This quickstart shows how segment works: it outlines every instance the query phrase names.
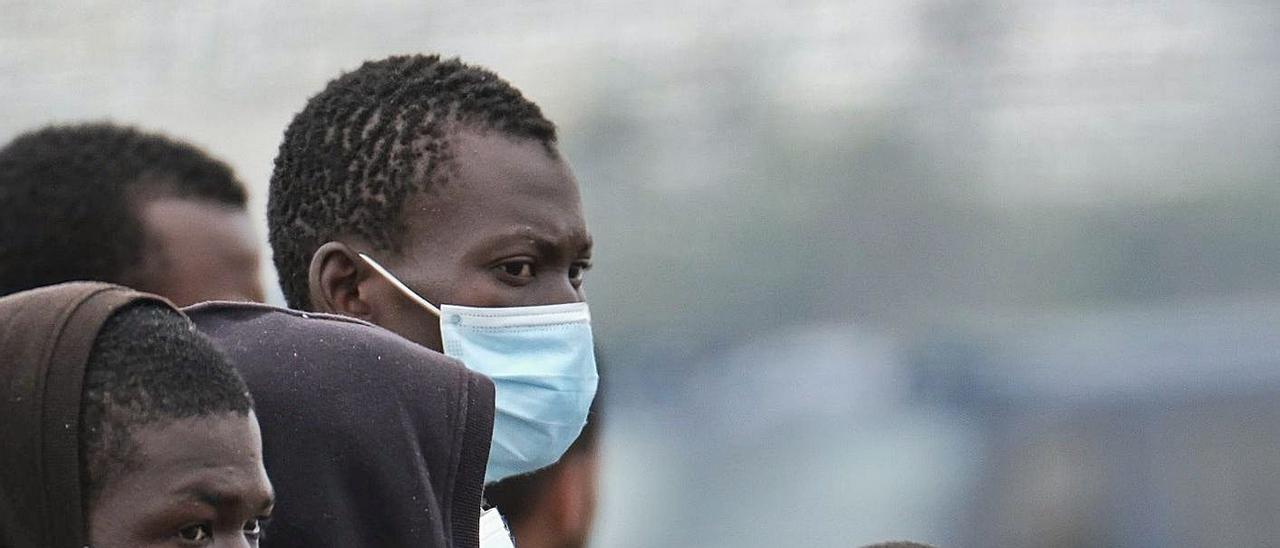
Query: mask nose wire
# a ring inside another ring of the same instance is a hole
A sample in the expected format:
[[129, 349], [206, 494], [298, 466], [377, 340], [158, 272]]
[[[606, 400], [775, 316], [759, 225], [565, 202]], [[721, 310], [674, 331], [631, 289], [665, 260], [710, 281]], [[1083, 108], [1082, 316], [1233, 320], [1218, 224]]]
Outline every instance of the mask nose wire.
[[367, 264], [381, 275], [395, 287], [406, 296], [420, 305], [426, 308], [436, 316], [441, 318], [441, 313], [439, 309], [407, 286], [371, 257], [363, 253], [357, 253]]

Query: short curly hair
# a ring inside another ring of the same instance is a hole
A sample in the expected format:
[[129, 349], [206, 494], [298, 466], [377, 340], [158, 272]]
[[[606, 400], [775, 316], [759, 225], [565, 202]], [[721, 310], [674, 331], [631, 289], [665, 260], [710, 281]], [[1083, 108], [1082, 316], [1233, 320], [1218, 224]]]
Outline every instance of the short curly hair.
[[127, 278], [140, 261], [146, 247], [145, 232], [136, 212], [135, 197], [153, 195], [200, 199], [244, 209], [247, 191], [228, 166], [194, 146], [161, 135], [109, 123], [87, 123], [46, 127], [18, 136], [0, 151], [0, 295], [73, 280], [92, 280], [120, 283], [132, 282]]
[[449, 136], [461, 128], [497, 132], [538, 141], [554, 152], [557, 130], [537, 106], [506, 81], [487, 69], [434, 55], [408, 55], [367, 62], [354, 71], [337, 77], [309, 101], [286, 128], [270, 183], [268, 206], [269, 239], [284, 295], [290, 307], [309, 310], [308, 270], [313, 253], [323, 244], [345, 234], [359, 236], [380, 250], [398, 250], [404, 229], [402, 211], [407, 198], [449, 180]]
[[139, 303], [114, 313], [99, 331], [87, 362], [81, 400], [81, 419], [79, 433], [82, 503], [87, 511], [106, 484], [121, 471], [135, 464], [136, 447], [131, 434], [137, 427], [181, 419], [231, 413], [246, 415], [253, 409], [253, 401], [243, 380], [211, 342], [196, 330], [192, 323], [177, 311], [157, 303]]

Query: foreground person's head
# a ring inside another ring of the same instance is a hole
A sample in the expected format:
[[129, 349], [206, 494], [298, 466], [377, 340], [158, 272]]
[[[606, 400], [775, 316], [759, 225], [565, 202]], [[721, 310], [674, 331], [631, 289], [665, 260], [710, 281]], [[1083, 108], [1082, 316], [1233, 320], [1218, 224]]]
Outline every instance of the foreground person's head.
[[259, 253], [246, 204], [246, 191], [229, 167], [194, 146], [159, 135], [105, 123], [47, 127], [21, 135], [0, 150], [0, 295], [67, 281], [92, 280], [122, 284], [165, 297], [180, 305], [209, 300], [262, 300], [263, 292], [258, 273]]
[[263, 467], [258, 426], [246, 386], [225, 360], [182, 314], [160, 299], [108, 284], [72, 283], [19, 293], [0, 299], [0, 352], [4, 352], [0, 400], [6, 418], [0, 462], [0, 544], [16, 547], [81, 547], [256, 546], [265, 517], [271, 512], [272, 492]]

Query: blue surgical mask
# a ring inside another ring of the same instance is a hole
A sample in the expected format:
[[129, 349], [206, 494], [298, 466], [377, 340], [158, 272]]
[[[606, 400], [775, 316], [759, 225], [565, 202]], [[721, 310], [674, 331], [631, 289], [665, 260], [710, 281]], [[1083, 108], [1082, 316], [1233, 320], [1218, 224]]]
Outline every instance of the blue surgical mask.
[[598, 384], [589, 311], [586, 302], [520, 307], [474, 307], [447, 305], [437, 307], [410, 289], [368, 255], [359, 254], [367, 263], [407, 296], [438, 317], [444, 353], [459, 360], [470, 369], [488, 376], [495, 384], [496, 411], [492, 441], [485, 479], [486, 484], [555, 464], [582, 431]]

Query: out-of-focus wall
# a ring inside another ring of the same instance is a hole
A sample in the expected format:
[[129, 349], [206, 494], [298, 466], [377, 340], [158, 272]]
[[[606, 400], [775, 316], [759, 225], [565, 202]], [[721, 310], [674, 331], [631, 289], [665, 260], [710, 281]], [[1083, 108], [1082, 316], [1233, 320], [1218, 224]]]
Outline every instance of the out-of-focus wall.
[[[1160, 327], [1199, 319], [1204, 308], [1237, 310], [1235, 302], [1273, 303], [1280, 293], [1280, 3], [941, 0], [610, 2], [0, 2], [0, 139], [54, 121], [109, 118], [183, 136], [228, 160], [251, 186], [259, 213], [281, 131], [306, 98], [363, 60], [402, 52], [440, 52], [494, 68], [542, 106], [560, 124], [565, 151], [583, 184], [585, 207], [599, 247], [588, 283], [598, 334], [611, 366], [604, 497], [597, 544], [607, 547], [853, 545], [903, 536], [947, 545], [984, 545], [966, 533], [1018, 518], [1019, 501], [1051, 499], [1070, 490], [1057, 448], [1097, 447], [1093, 462], [1119, 466], [1133, 453], [1079, 433], [1098, 431], [1090, 419], [1135, 423], [1120, 387], [1145, 386], [1194, 416], [1200, 408], [1177, 402], [1176, 387], [1141, 380], [1169, 373], [1151, 367], [1140, 347]], [[1262, 369], [1234, 366], [1251, 356], [1232, 338], [1235, 323], [1210, 321], [1196, 332], [1194, 356], [1178, 371], [1192, 383], [1227, 378], [1229, 388], [1266, 383]], [[1009, 545], [1035, 545], [1038, 531], [1116, 530], [1115, 545], [1167, 545], [1171, 530], [1151, 525], [1150, 513], [1071, 514], [1065, 525], [1031, 520], [1012, 528]], [[1139, 462], [1166, 486], [1211, 481], [1177, 471], [1196, 469], [1154, 458]], [[1026, 404], [1039, 385], [1073, 386], [1089, 397], [1043, 396], [1052, 411]], [[1083, 349], [1061, 360], [1026, 340], [1075, 340]], [[1008, 329], [1041, 317], [1072, 318], [1043, 329]], [[1087, 337], [1103, 336], [1078, 326], [1105, 324], [1108, 343], [1089, 346]], [[1230, 454], [1237, 438], [1198, 438]], [[1228, 515], [1202, 515], [1204, 522], [1250, 527]], [[1037, 481], [1000, 483], [1010, 466]], [[1085, 422], [1028, 420], [1045, 412]], [[1244, 496], [1252, 490], [1213, 489], [1213, 497]], [[1190, 356], [1193, 350], [1168, 342], [1170, 356]], [[1082, 378], [1082, 370], [1136, 373]], [[1217, 428], [1210, 410], [1196, 424]], [[1125, 493], [1180, 493], [1155, 487]], [[1278, 506], [1268, 490], [1259, 503]]]

